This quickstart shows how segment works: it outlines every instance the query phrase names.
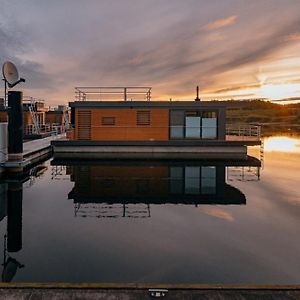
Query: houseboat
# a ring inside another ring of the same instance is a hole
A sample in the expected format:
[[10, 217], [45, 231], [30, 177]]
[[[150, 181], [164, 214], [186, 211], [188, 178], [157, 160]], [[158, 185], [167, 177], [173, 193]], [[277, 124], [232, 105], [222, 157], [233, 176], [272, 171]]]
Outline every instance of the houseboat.
[[75, 101], [69, 103], [71, 110], [71, 128], [67, 133], [67, 140], [52, 141], [55, 158], [85, 158], [89, 159], [108, 158], [149, 158], [172, 159], [182, 158], [195, 159], [203, 158], [222, 159], [247, 159], [247, 146], [260, 145], [258, 129], [246, 137], [245, 130], [231, 131], [231, 136], [229, 137], [226, 130], [226, 103], [201, 101], [197, 95], [196, 101], [151, 101], [151, 88], [130, 87], [118, 88], [101, 87], [99, 88], [76, 88], [76, 96]]
[[[22, 113], [23, 123], [23, 135], [24, 139], [28, 140], [33, 139], [38, 139], [43, 138], [55, 134], [63, 133], [68, 126], [69, 122], [69, 113], [67, 107], [63, 105], [60, 105], [54, 108], [50, 108], [45, 105], [45, 101], [41, 99], [38, 99], [28, 96], [23, 98], [22, 103], [22, 107], [23, 115]], [[3, 98], [0, 98], [0, 122], [8, 122], [8, 108]]]

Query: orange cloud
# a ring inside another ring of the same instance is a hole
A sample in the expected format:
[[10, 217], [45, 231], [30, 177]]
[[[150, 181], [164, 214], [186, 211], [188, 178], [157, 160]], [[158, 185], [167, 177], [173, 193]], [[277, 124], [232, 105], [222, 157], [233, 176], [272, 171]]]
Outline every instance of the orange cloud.
[[215, 21], [209, 23], [202, 27], [203, 30], [205, 31], [209, 31], [218, 29], [224, 27], [234, 24], [237, 18], [237, 16], [235, 15], [225, 18], [221, 19], [219, 19]]
[[285, 40], [288, 41], [300, 41], [300, 32], [296, 32], [298, 33], [294, 33], [287, 36]]
[[220, 208], [216, 207], [202, 207], [201, 210], [204, 213], [210, 216], [218, 218], [229, 222], [233, 222], [234, 220], [233, 216], [228, 212]]

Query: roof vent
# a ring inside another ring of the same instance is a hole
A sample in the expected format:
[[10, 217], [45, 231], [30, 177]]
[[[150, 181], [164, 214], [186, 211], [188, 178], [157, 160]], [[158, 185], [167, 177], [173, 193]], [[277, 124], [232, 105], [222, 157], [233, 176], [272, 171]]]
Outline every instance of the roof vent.
[[197, 86], [196, 89], [196, 96], [195, 101], [200, 101], [199, 94], [199, 86]]

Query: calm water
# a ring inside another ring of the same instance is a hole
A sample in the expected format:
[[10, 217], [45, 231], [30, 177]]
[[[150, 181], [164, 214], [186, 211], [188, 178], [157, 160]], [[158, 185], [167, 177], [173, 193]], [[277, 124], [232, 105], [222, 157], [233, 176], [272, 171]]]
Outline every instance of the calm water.
[[[3, 182], [0, 186], [0, 245], [2, 249], [2, 281], [34, 282], [148, 282], [183, 283], [300, 284], [300, 138], [273, 137], [265, 141], [265, 149], [261, 169], [257, 160], [249, 160], [242, 166], [237, 166], [233, 163], [176, 161], [168, 162], [149, 161], [137, 162], [82, 162], [76, 165], [48, 161], [31, 171], [30, 177], [24, 182]], [[257, 155], [260, 149], [253, 149], [253, 154]]]

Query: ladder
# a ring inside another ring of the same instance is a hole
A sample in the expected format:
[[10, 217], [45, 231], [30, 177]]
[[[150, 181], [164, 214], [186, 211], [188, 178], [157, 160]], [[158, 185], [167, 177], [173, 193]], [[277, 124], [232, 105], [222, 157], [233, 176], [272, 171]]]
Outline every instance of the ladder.
[[65, 129], [69, 129], [69, 123], [68, 110], [64, 110], [63, 113], [63, 117], [64, 127]]
[[35, 107], [35, 102], [32, 98], [30, 101], [29, 108], [29, 109], [31, 116], [32, 120], [34, 129], [33, 132], [33, 133], [38, 134], [40, 133], [40, 130], [39, 123]]

